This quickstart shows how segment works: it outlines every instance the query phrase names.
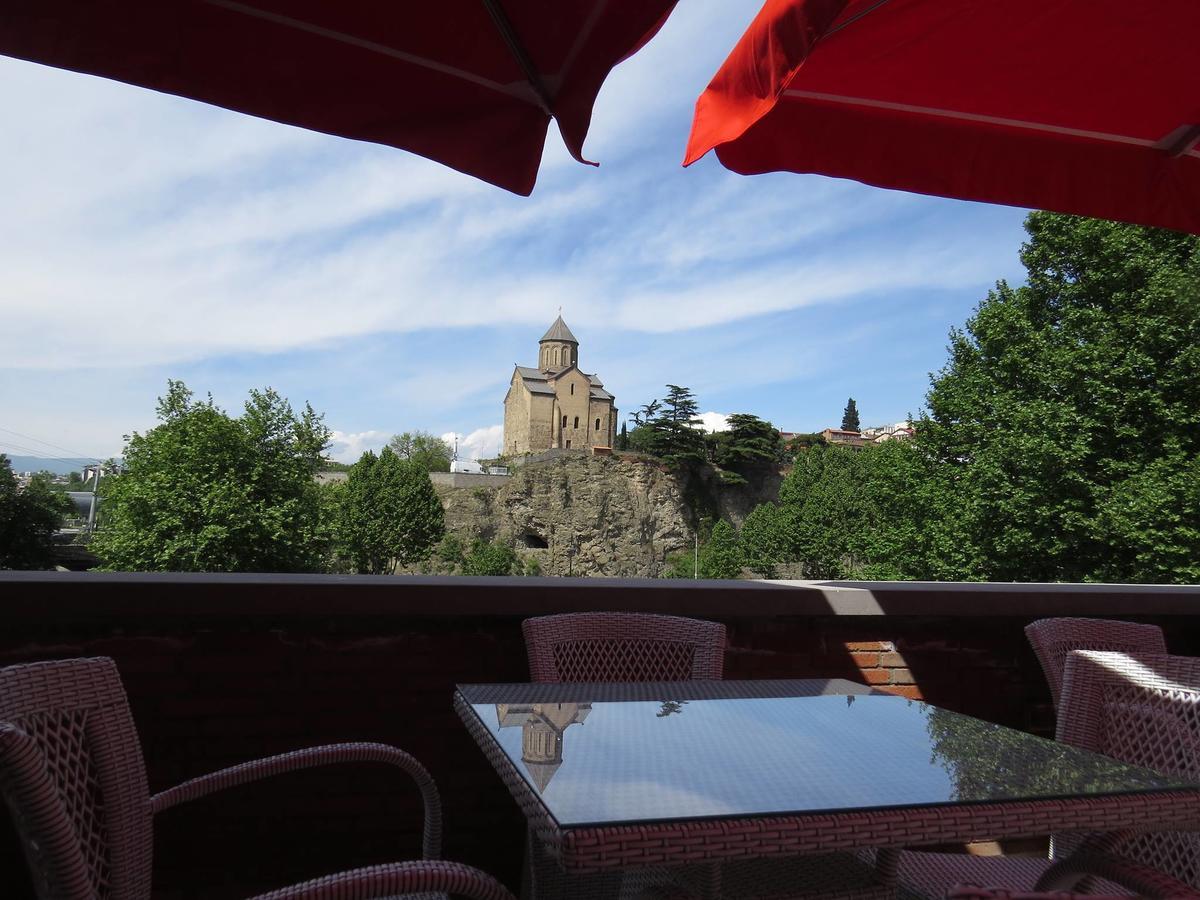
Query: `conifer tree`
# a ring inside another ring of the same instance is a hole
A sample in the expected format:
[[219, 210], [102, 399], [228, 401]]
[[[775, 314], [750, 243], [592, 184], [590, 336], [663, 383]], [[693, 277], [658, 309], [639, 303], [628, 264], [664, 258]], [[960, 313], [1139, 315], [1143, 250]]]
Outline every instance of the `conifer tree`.
[[860, 431], [860, 421], [856, 403], [853, 397], [850, 397], [844, 410], [841, 425], [842, 430], [849, 431]]

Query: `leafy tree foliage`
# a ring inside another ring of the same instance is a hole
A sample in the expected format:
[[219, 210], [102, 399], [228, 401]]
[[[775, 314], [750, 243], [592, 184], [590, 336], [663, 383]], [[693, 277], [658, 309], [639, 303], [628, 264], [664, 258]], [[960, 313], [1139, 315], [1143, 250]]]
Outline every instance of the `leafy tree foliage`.
[[776, 578], [778, 565], [795, 558], [791, 544], [788, 518], [784, 508], [772, 503], [758, 505], [747, 517], [741, 527], [740, 538], [745, 566], [764, 578]]
[[667, 385], [668, 396], [661, 402], [653, 401], [643, 407], [643, 412], [658, 413], [651, 418], [643, 419], [630, 438], [631, 445], [636, 449], [660, 457], [675, 469], [703, 463], [705, 459], [705, 444], [703, 431], [699, 428], [700, 420], [696, 418], [698, 405], [690, 389], [675, 385]]
[[7, 456], [0, 453], [0, 569], [41, 569], [52, 568], [54, 564], [52, 537], [64, 515], [71, 510], [71, 502], [60, 493], [52, 491], [46, 478], [35, 476], [24, 489], [19, 487]]
[[793, 458], [799, 453], [814, 447], [825, 446], [827, 443], [822, 433], [800, 433], [795, 435], [787, 441], [783, 451], [784, 457], [789, 460]]
[[1016, 289], [1002, 283], [982, 302], [963, 330], [951, 332], [950, 361], [934, 380], [927, 401], [930, 413], [916, 427], [921, 443], [950, 474], [950, 489], [963, 502], [963, 537], [977, 548], [979, 576], [997, 580], [1088, 580], [1193, 582], [1200, 578], [1200, 360], [1200, 238], [1181, 233], [1036, 212], [1027, 218], [1028, 239], [1021, 252], [1029, 283]]
[[660, 400], [653, 400], [648, 403], [643, 405], [640, 409], [631, 414], [630, 418], [634, 421], [635, 427], [639, 427], [654, 419], [661, 406]]
[[664, 574], [666, 578], [734, 579], [740, 577], [744, 562], [743, 550], [737, 533], [731, 524], [721, 519], [713, 526], [708, 540], [701, 542], [696, 553], [686, 552], [674, 556]]
[[740, 576], [744, 560], [737, 533], [729, 522], [721, 520], [714, 525], [711, 537], [705, 546], [700, 559], [700, 577], [708, 579], [734, 579]]
[[169, 381], [167, 394], [157, 404], [160, 424], [146, 433], [128, 436], [122, 475], [102, 480], [101, 526], [90, 546], [108, 570], [144, 571], [220, 571], [309, 572], [322, 570], [327, 550], [319, 523], [318, 489], [312, 477], [330, 438], [321, 418], [308, 405], [299, 416], [274, 390], [252, 391], [240, 417], [230, 417], [209, 399], [199, 403], [181, 381]]
[[388, 446], [399, 459], [413, 462], [427, 472], [449, 472], [454, 450], [443, 440], [431, 433], [417, 430], [403, 433], [393, 436]]
[[524, 573], [524, 569], [518, 556], [511, 546], [497, 542], [487, 542], [477, 537], [473, 542], [469, 553], [462, 562], [461, 571], [463, 575], [492, 576], [518, 575]]
[[627, 428], [627, 422], [622, 421], [622, 424], [617, 443], [617, 449], [624, 451], [629, 449], [629, 440]]
[[378, 457], [368, 451], [351, 467], [345, 488], [338, 534], [341, 552], [359, 572], [371, 574], [391, 574], [398, 565], [406, 565], [426, 559], [444, 534], [444, 511], [425, 469], [415, 460], [402, 460], [386, 446]]
[[711, 435], [714, 463], [723, 468], [741, 469], [756, 465], [774, 464], [780, 459], [782, 442], [778, 430], [770, 423], [751, 414], [737, 413], [728, 417], [728, 430]]
[[661, 418], [694, 426], [700, 424], [697, 418], [698, 412], [698, 405], [693, 393], [690, 389], [676, 385], [667, 384], [667, 397], [663, 400], [663, 412]]
[[[934, 378], [913, 441], [889, 441], [857, 452], [834, 447], [801, 452], [782, 489], [778, 513], [765, 513], [742, 545], [758, 547], [782, 534], [790, 559], [802, 561], [809, 577], [841, 577], [1195, 583], [1200, 577], [1200, 237], [1047, 213], [1032, 213], [1026, 222], [1029, 239], [1020, 251], [1029, 279], [1021, 288], [998, 283], [961, 330], [952, 330], [948, 363]], [[755, 570], [767, 561], [758, 549], [747, 551]]]
[[860, 421], [855, 399], [851, 397], [848, 401], [843, 413], [841, 429], [851, 431], [860, 431]]

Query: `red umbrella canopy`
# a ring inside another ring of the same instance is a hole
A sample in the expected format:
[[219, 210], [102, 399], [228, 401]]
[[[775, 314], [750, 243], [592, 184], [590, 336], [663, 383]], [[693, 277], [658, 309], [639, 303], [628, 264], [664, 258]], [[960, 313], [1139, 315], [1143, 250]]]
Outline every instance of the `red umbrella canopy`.
[[550, 118], [556, 118], [567, 149], [580, 161], [595, 98], [608, 72], [652, 37], [668, 16], [676, 0], [443, 0], [434, 4], [369, 0], [16, 0], [0, 8], [0, 54], [110, 78], [321, 132], [404, 148], [514, 192], [529, 195], [534, 185]]
[[1200, 2], [1191, 0], [769, 0], [697, 102], [685, 166], [714, 148], [725, 167], [742, 174], [787, 171], [830, 175], [912, 192], [1074, 213], [1200, 233], [1200, 56]]

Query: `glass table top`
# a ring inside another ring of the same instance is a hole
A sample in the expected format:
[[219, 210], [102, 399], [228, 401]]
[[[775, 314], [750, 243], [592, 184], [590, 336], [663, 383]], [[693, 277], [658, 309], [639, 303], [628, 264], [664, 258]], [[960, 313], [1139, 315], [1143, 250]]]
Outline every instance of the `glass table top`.
[[1138, 792], [1195, 786], [1194, 782], [1167, 777], [1078, 749], [900, 697], [849, 695], [730, 699], [617, 702], [470, 703], [472, 709], [561, 827], [813, 812], [825, 812]]

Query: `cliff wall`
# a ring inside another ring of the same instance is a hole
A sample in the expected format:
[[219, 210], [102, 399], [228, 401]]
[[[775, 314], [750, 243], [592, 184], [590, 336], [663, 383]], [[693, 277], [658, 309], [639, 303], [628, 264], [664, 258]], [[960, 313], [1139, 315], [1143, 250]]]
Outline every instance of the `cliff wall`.
[[723, 485], [711, 471], [684, 477], [672, 473], [656, 461], [625, 455], [598, 457], [581, 454], [525, 465], [497, 486], [451, 487], [435, 485], [446, 509], [446, 530], [469, 542], [477, 537], [512, 545], [523, 558], [536, 558], [543, 574], [621, 577], [658, 577], [668, 556], [691, 549], [697, 525], [702, 519], [726, 518], [738, 526], [756, 504], [777, 498], [781, 474], [769, 470], [741, 485]]

